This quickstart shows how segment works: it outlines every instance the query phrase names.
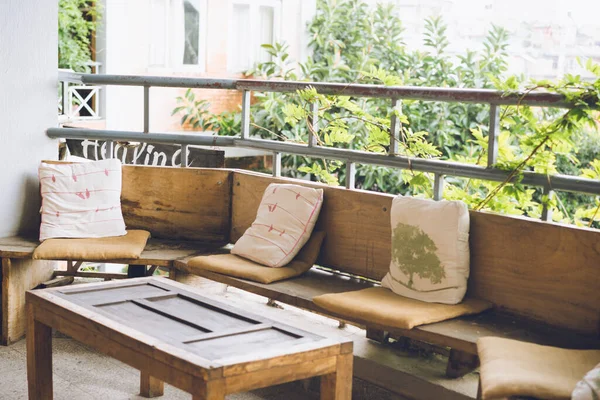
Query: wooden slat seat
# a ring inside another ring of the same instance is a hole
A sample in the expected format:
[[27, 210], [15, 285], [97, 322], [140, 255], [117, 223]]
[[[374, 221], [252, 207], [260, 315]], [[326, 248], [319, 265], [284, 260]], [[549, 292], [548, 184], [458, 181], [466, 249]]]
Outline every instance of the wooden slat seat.
[[[492, 310], [477, 315], [461, 317], [437, 323], [419, 326], [409, 330], [379, 326], [369, 321], [353, 319], [333, 315], [328, 311], [320, 308], [311, 299], [322, 294], [345, 292], [359, 290], [374, 286], [372, 283], [314, 268], [301, 277], [269, 284], [263, 284], [211, 272], [194, 270], [197, 275], [284, 303], [342, 320], [364, 328], [379, 329], [400, 336], [406, 337], [440, 346], [448, 347], [471, 354], [477, 355], [476, 341], [479, 337], [491, 336], [574, 349], [600, 349], [600, 339], [592, 336], [579, 334], [565, 329], [560, 329], [541, 323], [537, 323], [510, 314]], [[176, 261], [175, 268], [179, 271], [189, 271], [184, 261]]]
[[[187, 241], [158, 239], [150, 238], [139, 258], [135, 260], [135, 264], [144, 265], [151, 265], [165, 267], [171, 267], [174, 261], [213, 251], [215, 246], [206, 243]], [[12, 236], [14, 237], [0, 238], [0, 258], [26, 259], [30, 259], [39, 242], [35, 239], [24, 237]], [[108, 263], [114, 263], [127, 264], [133, 261], [116, 259], [105, 261]], [[77, 260], [85, 262], [90, 260]]]

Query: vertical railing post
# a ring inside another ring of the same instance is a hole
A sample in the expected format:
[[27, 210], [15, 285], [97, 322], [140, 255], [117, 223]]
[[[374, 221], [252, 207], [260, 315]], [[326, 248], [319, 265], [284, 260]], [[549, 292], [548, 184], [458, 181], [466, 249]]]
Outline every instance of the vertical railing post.
[[318, 113], [319, 109], [319, 104], [316, 100], [312, 105], [311, 109], [312, 117], [311, 119], [312, 131], [309, 130], [308, 145], [310, 147], [315, 147], [317, 144], [317, 138], [316, 136], [318, 132], [318, 121], [319, 117]]
[[347, 161], [346, 164], [346, 188], [349, 189], [354, 189], [355, 187], [355, 180], [356, 168], [355, 163], [351, 161]]
[[181, 166], [182, 168], [186, 168], [189, 164], [188, 155], [188, 144], [182, 144], [181, 147]]
[[272, 173], [274, 177], [280, 177], [281, 175], [281, 153], [277, 152], [273, 152], [273, 158], [272, 165], [273, 163], [272, 169]]
[[150, 87], [148, 86], [144, 86], [143, 89], [144, 104], [143, 117], [143, 132], [145, 133], [149, 133], [150, 131], [150, 116], [149, 107], [150, 109], [149, 91]]
[[70, 117], [70, 112], [69, 93], [69, 83], [66, 81], [62, 81], [62, 107], [63, 115]]
[[543, 203], [542, 213], [541, 218], [542, 221], [552, 221], [552, 209], [550, 208], [548, 203], [552, 200], [555, 194], [553, 190], [551, 188], [549, 184], [548, 184], [543, 187], [543, 194], [546, 198], [547, 196], [547, 201]]
[[392, 108], [392, 113], [390, 123], [390, 144], [388, 154], [392, 156], [398, 154], [398, 141], [401, 130], [401, 125], [395, 111], [399, 109], [398, 107], [400, 103], [399, 99], [395, 98], [391, 98]]
[[433, 198], [433, 199], [437, 201], [438, 201], [443, 199], [444, 183], [444, 176], [441, 174], [436, 173], [434, 176]]
[[106, 151], [107, 159], [111, 159], [114, 158], [114, 146], [115, 146], [113, 141], [107, 141], [106, 144]]
[[498, 149], [498, 136], [500, 132], [500, 121], [499, 109], [496, 104], [490, 104], [490, 117], [488, 139], [488, 157], [487, 164], [488, 168], [492, 167], [493, 165], [497, 163]]
[[241, 139], [248, 139], [250, 135], [250, 108], [251, 92], [247, 90], [243, 90], [242, 95], [242, 109], [241, 132]]

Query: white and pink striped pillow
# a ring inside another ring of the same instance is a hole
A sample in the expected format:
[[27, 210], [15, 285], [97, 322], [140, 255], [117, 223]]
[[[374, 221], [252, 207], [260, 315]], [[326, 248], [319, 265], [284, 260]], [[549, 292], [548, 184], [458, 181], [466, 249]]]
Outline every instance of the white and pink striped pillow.
[[120, 201], [122, 178], [121, 162], [117, 159], [111, 159], [94, 162], [71, 164], [60, 164], [40, 163], [39, 173], [42, 201], [41, 214], [40, 241], [51, 238], [94, 238], [116, 236], [122, 236], [126, 234], [125, 225], [122, 214]]
[[270, 267], [281, 267], [286, 265], [294, 258], [310, 237], [318, 217], [323, 201], [323, 190], [290, 184], [270, 184], [264, 192], [254, 223], [245, 232], [232, 248], [231, 253]]

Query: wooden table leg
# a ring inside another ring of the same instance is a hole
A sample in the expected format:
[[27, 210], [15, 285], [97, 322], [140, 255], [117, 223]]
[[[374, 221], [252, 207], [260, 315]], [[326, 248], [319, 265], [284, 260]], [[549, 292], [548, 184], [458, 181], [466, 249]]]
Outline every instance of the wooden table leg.
[[27, 370], [29, 397], [30, 400], [51, 400], [53, 396], [52, 361], [52, 329], [36, 320], [35, 319], [32, 305], [27, 305], [27, 332], [26, 336], [27, 354]]
[[204, 382], [204, 381], [200, 383], [199, 388], [194, 394], [193, 392], [192, 400], [224, 400], [226, 392], [225, 381], [223, 380], [213, 380], [215, 381]]
[[147, 372], [141, 371], [140, 376], [140, 395], [147, 398], [150, 398], [162, 396], [164, 393], [164, 382], [160, 380], [149, 375]]
[[321, 376], [321, 400], [351, 400], [352, 396], [353, 361], [353, 352], [337, 356], [337, 361], [336, 372], [326, 375]]

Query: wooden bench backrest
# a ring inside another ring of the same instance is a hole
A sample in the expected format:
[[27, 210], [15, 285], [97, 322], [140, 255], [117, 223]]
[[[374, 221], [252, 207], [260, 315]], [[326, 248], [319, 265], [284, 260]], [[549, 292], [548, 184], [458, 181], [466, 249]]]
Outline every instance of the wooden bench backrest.
[[150, 231], [153, 238], [174, 239], [225, 243], [229, 242], [230, 220], [231, 186], [232, 170], [161, 167], [129, 166], [124, 165], [121, 201], [124, 218], [128, 229], [144, 229]]
[[[600, 231], [568, 227], [537, 221], [471, 211], [471, 276], [469, 282], [469, 295], [491, 301], [500, 309], [548, 324], [598, 336], [600, 331]], [[230, 239], [235, 243], [253, 221], [264, 190], [271, 182], [288, 182], [325, 189], [325, 201], [316, 227], [327, 232], [318, 264], [379, 281], [388, 270], [390, 261], [390, 209], [393, 196], [379, 193], [349, 190], [296, 180], [276, 179], [264, 175], [237, 170], [233, 175], [232, 218]]]

